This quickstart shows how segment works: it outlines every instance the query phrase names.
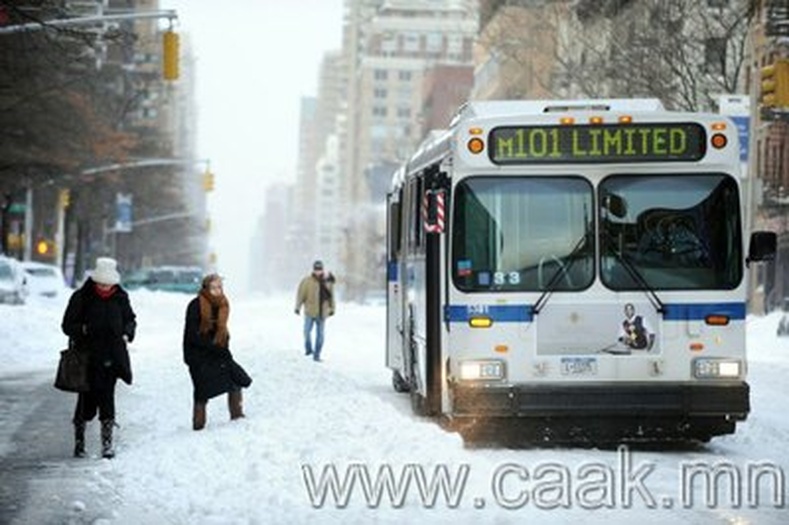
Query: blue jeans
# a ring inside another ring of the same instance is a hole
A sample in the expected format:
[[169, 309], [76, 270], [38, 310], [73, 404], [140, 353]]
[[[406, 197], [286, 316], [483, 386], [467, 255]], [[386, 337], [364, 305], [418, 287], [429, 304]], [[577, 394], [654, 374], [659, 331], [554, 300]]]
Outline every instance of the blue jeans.
[[[318, 317], [312, 317], [305, 315], [304, 318], [304, 338], [305, 354], [308, 355], [312, 354], [315, 361], [319, 360], [324, 338], [324, 333], [325, 319]], [[311, 334], [313, 325], [316, 325], [316, 332], [314, 349], [311, 340]]]

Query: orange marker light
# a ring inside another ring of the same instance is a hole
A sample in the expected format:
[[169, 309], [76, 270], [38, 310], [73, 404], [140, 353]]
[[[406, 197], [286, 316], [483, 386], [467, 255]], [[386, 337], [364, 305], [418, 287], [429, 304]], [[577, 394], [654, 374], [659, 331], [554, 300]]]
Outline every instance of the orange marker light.
[[598, 125], [603, 124], [603, 118], [600, 116], [593, 116], [589, 118], [589, 123], [593, 125]]
[[711, 125], [711, 129], [715, 131], [723, 131], [727, 129], [727, 126], [725, 122], [716, 122]]
[[468, 141], [467, 146], [469, 151], [473, 154], [478, 154], [482, 152], [485, 148], [483, 140], [477, 137], [474, 137]]
[[705, 322], [707, 325], [718, 326], [724, 326], [728, 325], [730, 320], [729, 316], [723, 315], [710, 314], [705, 317]]
[[509, 347], [506, 345], [497, 345], [494, 347], [494, 351], [498, 353], [506, 353], [509, 351]]
[[473, 127], [468, 129], [468, 131], [470, 135], [482, 135], [484, 132], [482, 128], [478, 127]]
[[632, 123], [632, 116], [626, 115], [621, 115], [618, 120], [620, 124], [628, 124]]
[[562, 117], [560, 120], [560, 124], [563, 125], [571, 125], [575, 123], [575, 118], [573, 117]]
[[717, 149], [723, 149], [727, 144], [727, 139], [725, 135], [719, 133], [712, 135], [710, 140], [713, 147]]
[[704, 348], [704, 344], [702, 343], [697, 342], [695, 343], [691, 343], [689, 347], [690, 350], [696, 352], [702, 351]]

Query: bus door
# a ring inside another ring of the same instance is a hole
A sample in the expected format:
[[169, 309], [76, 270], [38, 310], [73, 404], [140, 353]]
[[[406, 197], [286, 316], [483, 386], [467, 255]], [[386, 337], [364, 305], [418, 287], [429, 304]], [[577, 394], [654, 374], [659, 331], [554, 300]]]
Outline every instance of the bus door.
[[402, 349], [404, 344], [403, 338], [404, 334], [403, 325], [402, 268], [401, 215], [402, 189], [396, 193], [387, 195], [387, 220], [388, 224], [387, 233], [387, 285], [386, 352], [386, 366], [398, 372], [403, 377], [402, 371], [404, 366]]

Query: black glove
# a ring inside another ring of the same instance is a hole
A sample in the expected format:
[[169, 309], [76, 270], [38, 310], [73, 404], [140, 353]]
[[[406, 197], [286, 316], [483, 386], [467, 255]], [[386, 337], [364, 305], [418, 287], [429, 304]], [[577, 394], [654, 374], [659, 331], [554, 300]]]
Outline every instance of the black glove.
[[130, 343], [134, 340], [136, 331], [136, 323], [132, 321], [132, 322], [127, 323], [124, 329], [124, 335], [126, 335], [128, 343]]
[[298, 315], [300, 314], [300, 312], [298, 308], [297, 307], [294, 311], [295, 314]]

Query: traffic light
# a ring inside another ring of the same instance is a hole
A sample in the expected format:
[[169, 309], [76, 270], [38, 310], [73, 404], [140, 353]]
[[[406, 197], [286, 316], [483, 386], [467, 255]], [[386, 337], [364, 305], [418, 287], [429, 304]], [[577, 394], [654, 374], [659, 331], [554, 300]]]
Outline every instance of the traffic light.
[[54, 252], [55, 246], [53, 241], [49, 239], [39, 239], [36, 244], [36, 251], [39, 256], [44, 257], [54, 257]]
[[761, 77], [761, 101], [763, 106], [768, 107], [789, 107], [789, 59], [777, 59], [772, 64], [762, 67], [760, 71]]
[[70, 191], [67, 189], [60, 189], [58, 196], [58, 202], [61, 209], [65, 209], [69, 207], [70, 203]]
[[208, 168], [203, 175], [203, 188], [205, 192], [210, 192], [214, 190], [214, 174]]
[[179, 77], [179, 35], [171, 30], [167, 30], [163, 35], [163, 78], [166, 80], [177, 80]]

